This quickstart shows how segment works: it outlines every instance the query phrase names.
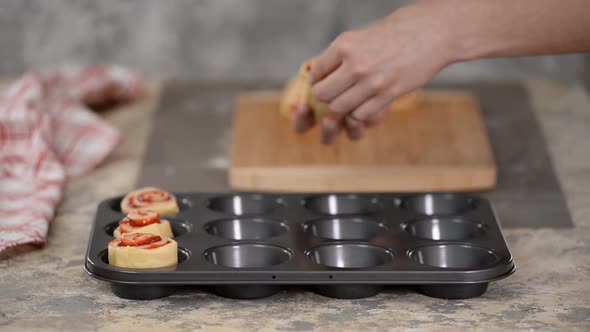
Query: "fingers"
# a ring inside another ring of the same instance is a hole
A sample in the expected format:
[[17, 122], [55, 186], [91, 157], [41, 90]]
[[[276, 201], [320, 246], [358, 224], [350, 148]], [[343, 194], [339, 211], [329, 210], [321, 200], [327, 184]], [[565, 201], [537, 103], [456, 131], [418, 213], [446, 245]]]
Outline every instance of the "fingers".
[[297, 109], [293, 116], [293, 127], [296, 132], [300, 134], [305, 132], [312, 128], [315, 124], [315, 118], [314, 114], [310, 108], [306, 105], [303, 105]]
[[329, 116], [322, 118], [321, 125], [321, 131], [320, 129], [322, 143], [326, 145], [330, 145], [336, 142], [336, 140], [342, 128], [342, 121], [341, 121]]
[[[376, 73], [372, 73], [363, 67], [357, 65], [355, 70], [345, 63], [321, 81], [312, 87], [312, 94], [319, 100], [329, 104], [330, 110], [342, 116], [344, 116], [356, 110], [364, 104], [374, 98], [381, 100], [379, 105], [375, 105], [379, 108], [389, 101], [392, 90], [391, 85], [396, 83], [386, 77], [391, 76], [383, 72]], [[356, 117], [363, 120], [369, 114], [363, 114], [363, 117]]]
[[365, 125], [361, 122], [356, 119], [350, 117], [346, 117], [345, 120], [345, 127], [347, 134], [349, 138], [350, 139], [354, 141], [359, 140], [364, 136], [365, 132]]
[[335, 143], [342, 129], [344, 128], [349, 138], [354, 141], [360, 140], [364, 137], [366, 130], [366, 125], [356, 119], [348, 117], [341, 120], [337, 119], [334, 117], [327, 117], [322, 120], [321, 125], [321, 139], [322, 143], [326, 145], [330, 145]]
[[344, 58], [347, 58], [354, 51], [356, 42], [354, 33], [350, 32], [344, 32], [337, 37], [324, 52], [312, 60], [313, 64], [310, 74], [310, 83], [313, 85], [322, 80], [339, 67], [342, 63]]
[[370, 89], [366, 81], [364, 81], [354, 85], [343, 93], [330, 102], [329, 106], [330, 110], [337, 113], [342, 116], [345, 116], [356, 109], [361, 106], [364, 102], [372, 97], [374, 92]]
[[318, 56], [311, 61], [312, 64], [311, 69], [309, 76], [310, 84], [313, 85], [322, 80], [339, 67], [342, 63], [342, 59], [339, 53], [335, 47], [330, 46], [326, 49]]
[[380, 123], [385, 119], [389, 112], [389, 110], [387, 107], [369, 116], [364, 122], [365, 126], [370, 128]]
[[392, 99], [387, 95], [378, 95], [371, 98], [363, 103], [351, 113], [351, 116], [359, 120], [364, 122], [374, 116], [388, 106]]
[[323, 144], [330, 145], [335, 143], [339, 135], [340, 131], [344, 128], [349, 138], [354, 141], [360, 140], [365, 136], [367, 128], [374, 126], [382, 122], [389, 112], [389, 108], [384, 108], [370, 115], [364, 122], [349, 116], [342, 119], [344, 120], [339, 120], [335, 117], [327, 117], [322, 120], [321, 125], [321, 140]]
[[351, 87], [352, 87], [355, 82], [354, 78], [349, 75], [345, 65], [342, 65], [336, 69], [336, 70], [320, 81], [313, 85], [312, 92], [313, 96], [319, 100], [325, 102], [331, 101], [335, 98], [343, 93]]

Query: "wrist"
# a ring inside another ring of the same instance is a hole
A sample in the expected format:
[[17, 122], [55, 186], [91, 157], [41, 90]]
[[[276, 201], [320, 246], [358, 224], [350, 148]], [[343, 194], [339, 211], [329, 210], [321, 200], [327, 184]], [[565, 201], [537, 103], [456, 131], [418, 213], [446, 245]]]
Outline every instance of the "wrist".
[[465, 11], [460, 7], [464, 4], [457, 3], [453, 0], [440, 1], [436, 0], [419, 0], [411, 4], [401, 8], [388, 17], [394, 22], [404, 21], [406, 26], [410, 26], [421, 27], [412, 33], [415, 33], [414, 37], [429, 45], [430, 50], [435, 54], [442, 66], [446, 66], [458, 62], [473, 60], [481, 56], [481, 46], [479, 42], [471, 37], [473, 27], [470, 26], [470, 19], [466, 18]]
[[441, 1], [447, 9], [446, 21], [449, 44], [452, 45], [451, 58], [452, 63], [457, 62], [469, 61], [488, 57], [501, 55], [505, 48], [509, 43], [510, 36], [501, 32], [501, 16], [488, 1], [471, 1], [467, 2], [460, 0], [450, 0], [448, 1]]
[[429, 34], [438, 35], [437, 41], [439, 45], [433, 45], [435, 50], [443, 57], [447, 65], [460, 62], [473, 60], [488, 56], [494, 52], [495, 43], [488, 39], [482, 38], [488, 31], [482, 31], [482, 20], [485, 20], [485, 7], [483, 12], [479, 1], [467, 2], [463, 0], [447, 0], [443, 1], [429, 0], [421, 0], [416, 3], [422, 13], [430, 22], [426, 23], [430, 28]]

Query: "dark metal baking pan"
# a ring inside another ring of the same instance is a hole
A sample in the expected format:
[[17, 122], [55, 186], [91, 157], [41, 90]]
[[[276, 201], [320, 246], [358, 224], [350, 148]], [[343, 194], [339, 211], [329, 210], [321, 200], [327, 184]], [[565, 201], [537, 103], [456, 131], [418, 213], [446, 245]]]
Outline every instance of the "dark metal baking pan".
[[432, 193], [414, 194], [392, 193], [356, 194], [231, 193], [225, 194], [193, 193], [176, 193], [181, 209], [176, 216], [169, 218], [179, 247], [179, 262], [177, 266], [160, 269], [121, 269], [108, 264], [107, 246], [117, 221], [125, 217], [118, 208], [121, 197], [106, 200], [99, 204], [86, 255], [85, 270], [92, 276], [112, 283], [114, 294], [123, 298], [146, 299], [163, 297], [174, 293], [175, 286], [186, 285], [204, 286], [222, 296], [234, 298], [258, 298], [272, 295], [288, 285], [301, 285], [326, 296], [341, 298], [358, 298], [376, 295], [387, 285], [407, 285], [426, 295], [450, 299], [471, 298], [485, 293], [488, 283], [507, 277], [516, 270], [513, 259], [503, 237], [497, 216], [487, 200], [474, 196], [455, 193]]

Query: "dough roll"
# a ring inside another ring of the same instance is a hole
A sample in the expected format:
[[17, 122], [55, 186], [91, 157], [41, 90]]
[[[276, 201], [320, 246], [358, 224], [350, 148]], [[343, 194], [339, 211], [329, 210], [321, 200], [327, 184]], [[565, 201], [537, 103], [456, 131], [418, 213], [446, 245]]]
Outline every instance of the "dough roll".
[[173, 238], [174, 235], [169, 221], [161, 219], [159, 213], [149, 210], [130, 211], [125, 218], [119, 222], [119, 226], [113, 232], [114, 237], [119, 238], [124, 234], [139, 233], [145, 233], [159, 235], [163, 237]]
[[131, 234], [125, 234], [120, 238], [112, 240], [108, 246], [108, 252], [109, 264], [117, 267], [126, 268], [136, 268], [140, 269], [147, 268], [160, 268], [174, 266], [178, 264], [178, 247], [177, 242], [169, 238], [164, 238], [158, 235], [148, 234], [133, 233]]
[[146, 187], [131, 192], [126, 195], [121, 202], [121, 210], [123, 213], [127, 213], [138, 210], [149, 210], [154, 211], [162, 215], [176, 215], [179, 211], [179, 207], [175, 196], [168, 192], [158, 188], [152, 187]]

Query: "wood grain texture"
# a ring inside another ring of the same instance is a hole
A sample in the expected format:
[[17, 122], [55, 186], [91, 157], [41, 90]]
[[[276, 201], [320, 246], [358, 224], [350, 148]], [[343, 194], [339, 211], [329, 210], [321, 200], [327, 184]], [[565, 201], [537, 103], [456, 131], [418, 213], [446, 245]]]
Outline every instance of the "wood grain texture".
[[229, 174], [231, 187], [238, 190], [295, 191], [355, 191], [441, 191], [462, 190], [466, 191], [493, 188], [496, 183], [496, 167], [485, 127], [483, 123], [476, 98], [465, 92], [449, 90], [431, 90], [424, 93], [413, 110], [390, 113], [383, 124], [369, 130], [367, 136], [359, 142], [353, 142], [341, 137], [335, 146], [324, 146], [320, 144], [317, 129], [303, 135], [296, 135], [291, 128], [291, 123], [279, 115], [280, 94], [268, 92], [244, 94], [237, 97], [234, 110], [231, 164]]

